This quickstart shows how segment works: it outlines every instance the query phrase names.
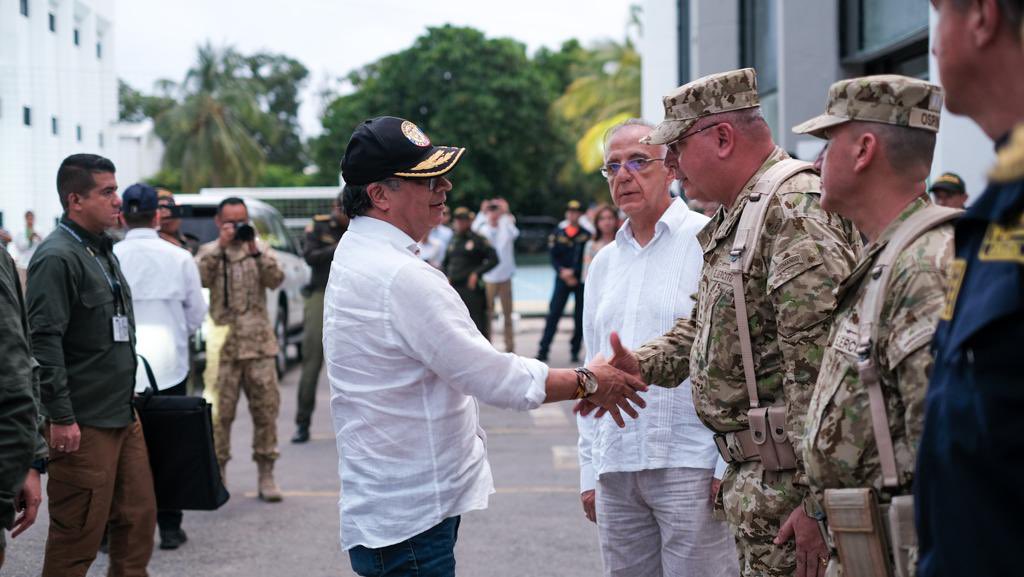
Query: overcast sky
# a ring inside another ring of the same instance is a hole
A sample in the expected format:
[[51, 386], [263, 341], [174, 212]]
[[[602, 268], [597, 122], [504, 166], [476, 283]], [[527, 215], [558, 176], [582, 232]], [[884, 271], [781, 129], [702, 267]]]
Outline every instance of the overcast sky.
[[116, 62], [119, 76], [135, 88], [149, 93], [155, 80], [165, 78], [180, 82], [195, 59], [197, 46], [209, 39], [215, 46], [232, 45], [245, 54], [261, 50], [290, 55], [303, 63], [311, 71], [300, 119], [307, 136], [319, 131], [318, 113], [320, 105], [312, 95], [331, 80], [380, 57], [406, 48], [429, 27], [448, 23], [479, 28], [489, 37], [512, 37], [525, 43], [530, 53], [542, 46], [557, 48], [565, 39], [576, 38], [585, 44], [602, 39], [624, 39], [631, 0], [519, 0], [515, 3], [480, 0], [413, 1], [409, 0], [178, 0], [171, 2], [150, 0], [115, 0]]

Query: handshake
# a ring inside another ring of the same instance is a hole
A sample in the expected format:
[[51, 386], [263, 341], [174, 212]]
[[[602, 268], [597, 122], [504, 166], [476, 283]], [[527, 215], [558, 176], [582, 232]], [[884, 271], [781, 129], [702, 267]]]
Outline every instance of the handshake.
[[585, 417], [595, 411], [594, 418], [599, 418], [609, 412], [619, 427], [625, 427], [623, 412], [633, 418], [638, 418], [637, 407], [643, 408], [647, 405], [638, 393], [646, 391], [648, 386], [642, 379], [639, 362], [635, 354], [623, 346], [617, 334], [613, 331], [609, 337], [613, 355], [609, 360], [599, 354], [593, 358], [583, 374], [589, 373], [588, 377], [594, 380], [586, 385], [587, 393], [576, 404], [573, 411]]

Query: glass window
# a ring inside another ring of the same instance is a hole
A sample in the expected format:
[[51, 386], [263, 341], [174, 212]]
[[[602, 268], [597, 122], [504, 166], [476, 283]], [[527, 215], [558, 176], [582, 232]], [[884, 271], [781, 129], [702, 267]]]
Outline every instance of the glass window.
[[777, 4], [776, 0], [741, 0], [740, 9], [740, 54], [742, 67], [754, 67], [757, 71], [758, 89], [760, 94], [776, 90], [778, 86], [778, 62], [777, 55], [778, 37]]
[[98, 41], [96, 44], [96, 58], [98, 59], [102, 59], [102, 41]]
[[56, 15], [51, 11], [48, 15], [48, 24], [50, 32], [56, 32]]
[[80, 29], [76, 27], [73, 31], [73, 42], [75, 46], [79, 46], [80, 44]]
[[23, 124], [26, 126], [31, 126], [31, 108], [27, 106], [23, 106]]
[[20, 0], [20, 14], [28, 18], [29, 14], [29, 4], [28, 0]]
[[58, 118], [52, 115], [51, 120], [51, 133], [55, 136], [59, 134], [59, 125]]
[[104, 136], [103, 132], [99, 132], [98, 135], [98, 144], [100, 148], [104, 148]]
[[841, 23], [843, 54], [848, 59], [893, 48], [898, 48], [922, 35], [927, 36], [929, 12], [927, 0], [841, 0]]
[[76, 129], [76, 140], [79, 142], [83, 141], [82, 140], [82, 126], [77, 124]]

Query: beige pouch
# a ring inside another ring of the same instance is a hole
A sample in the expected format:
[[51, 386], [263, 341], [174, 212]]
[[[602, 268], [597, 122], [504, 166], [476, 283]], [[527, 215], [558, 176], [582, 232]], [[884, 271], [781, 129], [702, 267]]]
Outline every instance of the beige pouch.
[[876, 495], [871, 488], [854, 488], [852, 489], [826, 489], [824, 505], [829, 529], [838, 550], [844, 577], [892, 577], [889, 554]]
[[910, 577], [915, 573], [912, 569], [913, 557], [916, 557], [917, 542], [914, 514], [914, 499], [912, 495], [901, 495], [893, 498], [888, 512], [889, 532], [894, 563], [894, 572], [897, 577]]

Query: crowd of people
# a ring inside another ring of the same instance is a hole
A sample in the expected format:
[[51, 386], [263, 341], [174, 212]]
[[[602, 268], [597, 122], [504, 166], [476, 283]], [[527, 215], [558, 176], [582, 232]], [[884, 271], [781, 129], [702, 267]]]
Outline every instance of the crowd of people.
[[[323, 339], [303, 376], [295, 442], [307, 442], [317, 375], [326, 364], [341, 483], [340, 540], [359, 576], [453, 575], [461, 514], [485, 508], [494, 487], [476, 401], [524, 412], [546, 403], [573, 401], [579, 430], [580, 500], [584, 517], [597, 524], [605, 575], [883, 576], [1008, 575], [1017, 570], [1011, 547], [1021, 535], [1015, 486], [1021, 442], [1011, 427], [1021, 407], [1022, 245], [1024, 202], [1024, 77], [1005, 72], [1024, 69], [1024, 3], [1008, 0], [932, 0], [939, 16], [934, 48], [944, 86], [895, 74], [839, 80], [824, 95], [823, 113], [791, 128], [826, 144], [815, 163], [798, 161], [777, 146], [762, 113], [754, 68], [705, 75], [664, 96], [665, 117], [657, 126], [632, 118], [607, 131], [602, 169], [613, 206], [596, 210], [586, 227], [581, 203], [572, 201], [549, 243], [556, 282], [537, 359], [514, 354], [510, 300], [516, 222], [504, 199], [487, 199], [478, 214], [457, 207], [448, 230], [446, 201], [463, 148], [435, 145], [413, 122], [387, 115], [366, 120], [354, 130], [341, 163], [345, 184], [333, 215], [314, 220], [307, 234], [306, 259], [315, 267], [310, 325]], [[72, 155], [58, 169], [58, 193], [65, 212], [56, 230], [33, 247], [25, 293], [12, 258], [0, 250], [3, 403], [0, 415], [0, 522], [17, 535], [33, 523], [41, 499], [40, 474], [49, 473], [50, 520], [43, 575], [83, 575], [108, 534], [112, 575], [145, 575], [156, 527], [171, 546], [185, 541], [180, 511], [157, 511], [143, 433], [132, 404], [140, 356], [151, 358], [157, 389], [180, 392], [186, 371], [179, 345], [206, 311], [196, 291], [208, 287], [216, 353], [214, 440], [222, 475], [230, 456], [230, 430], [240, 392], [249, 396], [261, 500], [281, 500], [273, 475], [279, 395], [272, 357], [279, 351], [266, 312], [265, 291], [283, 279], [272, 250], [253, 235], [244, 200], [227, 198], [217, 209], [218, 238], [190, 255], [163, 221], [173, 219], [173, 197], [141, 184], [118, 196], [113, 163], [95, 155]], [[973, 119], [996, 144], [997, 159], [986, 190], [966, 209], [964, 180], [948, 172], [927, 186], [943, 107]], [[550, 346], [570, 294], [576, 315], [570, 351], [573, 370], [548, 367]], [[506, 353], [491, 345], [494, 299], [501, 299]], [[146, 331], [159, 326], [175, 350], [163, 359]], [[674, 182], [711, 215], [692, 209], [669, 192]], [[123, 219], [130, 231], [115, 248], [106, 232]]]

